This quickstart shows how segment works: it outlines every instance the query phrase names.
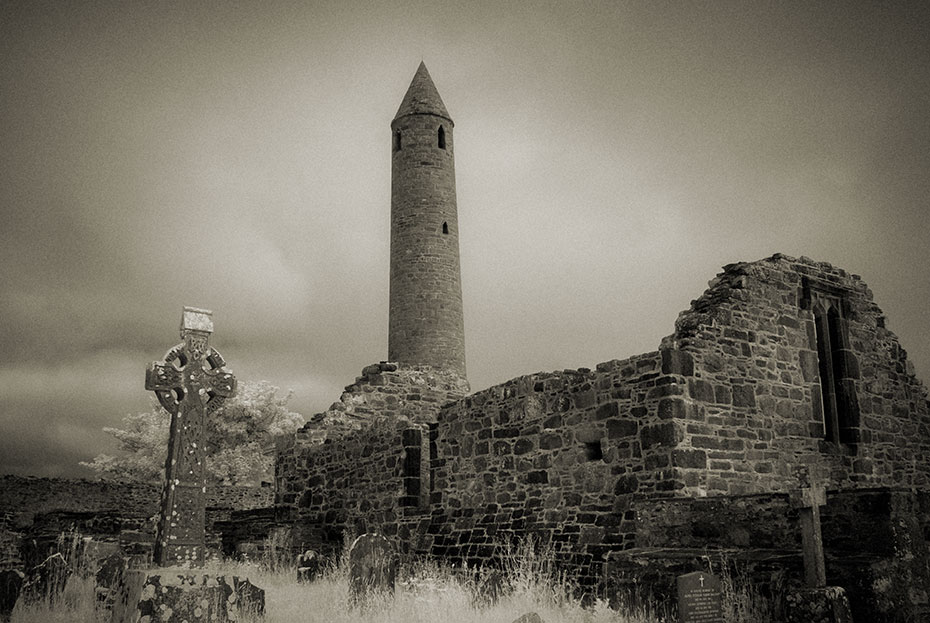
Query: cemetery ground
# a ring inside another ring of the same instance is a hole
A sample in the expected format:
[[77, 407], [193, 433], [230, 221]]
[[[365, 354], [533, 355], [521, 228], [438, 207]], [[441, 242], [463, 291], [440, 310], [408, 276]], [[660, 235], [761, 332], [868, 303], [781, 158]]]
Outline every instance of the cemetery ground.
[[[203, 570], [214, 574], [246, 578], [265, 590], [265, 616], [241, 615], [241, 623], [408, 623], [445, 621], [459, 623], [511, 623], [530, 613], [536, 613], [544, 623], [676, 623], [679, 619], [669, 604], [656, 603], [616, 604], [612, 609], [604, 598], [582, 594], [552, 563], [552, 551], [530, 540], [504, 549], [501, 572], [457, 567], [436, 561], [414, 560], [400, 565], [394, 592], [370, 595], [360, 603], [352, 602], [348, 556], [327, 565], [316, 579], [298, 584], [294, 559], [269, 553], [277, 550], [268, 546], [260, 559], [251, 562], [210, 560]], [[72, 572], [59, 594], [50, 589], [31, 600], [20, 599], [12, 614], [11, 623], [110, 622], [110, 615], [99, 598], [92, 564], [80, 559], [80, 535], [68, 534], [59, 539], [60, 553]], [[715, 569], [722, 580], [723, 615], [726, 623], [775, 623], [770, 604], [747, 582], [727, 569]]]

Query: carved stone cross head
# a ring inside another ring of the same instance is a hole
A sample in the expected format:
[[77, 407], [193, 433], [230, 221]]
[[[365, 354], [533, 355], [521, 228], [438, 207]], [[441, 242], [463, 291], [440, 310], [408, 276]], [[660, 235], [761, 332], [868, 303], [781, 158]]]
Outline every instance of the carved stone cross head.
[[230, 371], [224, 369], [225, 361], [218, 351], [208, 345], [209, 336], [213, 332], [212, 311], [184, 306], [180, 330], [183, 342], [173, 347], [167, 352], [163, 361], [151, 363], [146, 371], [145, 388], [154, 391], [161, 405], [172, 415], [177, 414], [182, 403], [186, 400], [194, 401], [193, 407], [202, 406], [208, 414], [219, 408], [228, 397], [235, 395], [236, 379]]

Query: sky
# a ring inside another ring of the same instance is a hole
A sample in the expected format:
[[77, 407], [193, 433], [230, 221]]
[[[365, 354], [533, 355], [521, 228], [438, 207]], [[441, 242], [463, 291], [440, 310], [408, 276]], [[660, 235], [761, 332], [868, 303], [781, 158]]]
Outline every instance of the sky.
[[538, 371], [584, 367], [653, 350], [723, 265], [783, 253], [826, 261], [863, 276], [922, 379], [930, 379], [930, 224], [930, 11], [925, 3], [615, 2], [57, 2], [3, 0], [0, 11], [0, 473], [74, 477], [91, 475], [77, 464], [116, 447], [102, 429], [150, 407], [144, 370], [175, 344], [183, 305], [213, 309], [215, 330], [211, 340], [240, 380], [265, 380], [294, 393], [289, 405], [307, 417], [328, 407], [365, 366], [387, 357], [391, 121], [420, 61], [425, 62], [453, 119], [468, 373], [473, 391]]

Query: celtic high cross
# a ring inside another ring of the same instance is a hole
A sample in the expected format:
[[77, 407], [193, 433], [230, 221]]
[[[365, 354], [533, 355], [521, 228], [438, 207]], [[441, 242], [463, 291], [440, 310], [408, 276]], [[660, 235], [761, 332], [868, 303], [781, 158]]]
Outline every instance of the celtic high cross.
[[213, 329], [212, 312], [184, 306], [180, 330], [183, 342], [170, 349], [162, 362], [153, 362], [146, 370], [145, 388], [155, 392], [160, 403], [171, 415], [171, 421], [165, 481], [153, 555], [153, 562], [159, 566], [176, 566], [199, 567], [203, 565], [205, 550], [205, 496], [206, 492], [204, 434], [206, 418], [236, 392], [236, 378], [224, 368], [225, 362], [220, 354], [207, 343]]

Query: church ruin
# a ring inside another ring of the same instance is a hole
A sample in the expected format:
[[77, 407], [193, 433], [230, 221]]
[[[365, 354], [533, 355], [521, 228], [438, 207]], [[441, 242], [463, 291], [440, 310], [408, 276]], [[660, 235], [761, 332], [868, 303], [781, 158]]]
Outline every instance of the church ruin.
[[367, 367], [328, 411], [317, 415], [277, 450], [275, 521], [292, 527], [302, 544], [332, 551], [341, 547], [344, 535], [372, 531], [395, 538], [404, 551], [478, 564], [493, 563], [498, 544], [530, 534], [553, 546], [560, 564], [586, 585], [608, 587], [695, 569], [701, 560], [720, 552], [762, 579], [776, 570], [799, 579], [801, 562], [798, 511], [789, 501], [803, 471], [829, 492], [822, 512], [828, 581], [848, 588], [856, 614], [896, 612], [929, 617], [930, 555], [930, 412], [927, 394], [863, 280], [829, 264], [781, 255], [725, 266], [654, 351], [584, 369], [527, 375], [470, 395], [465, 377], [451, 119], [427, 71], [421, 63], [392, 125], [391, 307], [389, 361]]

